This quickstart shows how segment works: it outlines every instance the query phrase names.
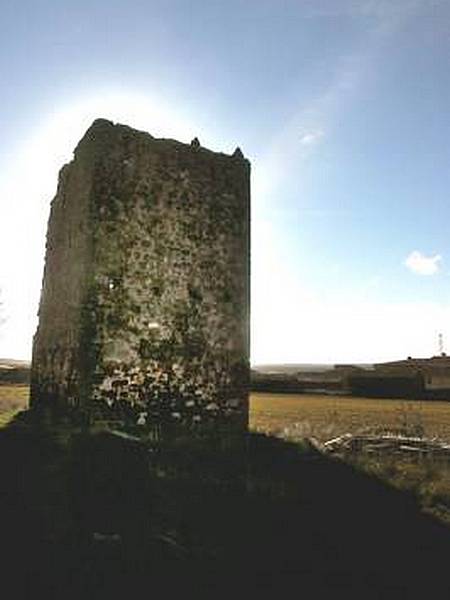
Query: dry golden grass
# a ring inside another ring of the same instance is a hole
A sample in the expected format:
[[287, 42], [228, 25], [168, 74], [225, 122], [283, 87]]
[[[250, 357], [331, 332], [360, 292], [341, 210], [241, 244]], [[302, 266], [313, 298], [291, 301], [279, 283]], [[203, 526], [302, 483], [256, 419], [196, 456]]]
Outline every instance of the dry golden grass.
[[6, 425], [18, 411], [26, 409], [28, 407], [29, 393], [29, 385], [0, 385], [0, 428]]
[[[422, 401], [407, 401], [395, 399], [376, 399], [336, 396], [252, 393], [250, 400], [250, 425], [252, 429], [294, 441], [307, 437], [313, 437], [322, 442], [345, 433], [393, 432], [408, 435], [419, 435], [431, 438], [435, 437], [450, 443], [450, 402]], [[398, 456], [389, 454], [373, 456], [360, 453], [344, 458], [357, 468], [369, 473], [397, 488], [413, 494], [423, 509], [450, 524], [450, 470], [447, 462]]]
[[381, 455], [376, 457], [362, 454], [345, 458], [348, 462], [358, 468], [388, 483], [398, 489], [413, 494], [424, 511], [432, 514], [450, 525], [450, 470], [447, 462], [436, 461], [431, 458], [406, 457], [391, 455]]
[[303, 437], [313, 437], [322, 442], [345, 433], [379, 432], [390, 431], [412, 435], [416, 434], [434, 437], [450, 442], [450, 402], [422, 401], [410, 401], [395, 399], [381, 399], [323, 395], [252, 393], [250, 399], [250, 426], [252, 430], [264, 432], [274, 435], [280, 435], [289, 439], [299, 439]]

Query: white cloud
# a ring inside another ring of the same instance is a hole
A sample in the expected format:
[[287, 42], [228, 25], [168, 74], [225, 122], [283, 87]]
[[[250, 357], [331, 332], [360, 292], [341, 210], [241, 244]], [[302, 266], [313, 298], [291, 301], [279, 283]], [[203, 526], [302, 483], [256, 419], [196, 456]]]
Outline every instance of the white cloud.
[[439, 264], [442, 258], [439, 254], [432, 256], [427, 257], [419, 251], [415, 250], [409, 254], [404, 263], [413, 273], [420, 275], [432, 275], [437, 273], [439, 269]]
[[302, 134], [302, 135], [300, 139], [300, 143], [303, 145], [312, 145], [318, 142], [324, 135], [324, 134], [323, 130], [315, 130], [317, 131], [312, 131]]
[[361, 79], [368, 71], [365, 52], [337, 57], [334, 72], [321, 94], [306, 103], [302, 102], [293, 103], [292, 112], [281, 126], [274, 137], [269, 139], [258, 156], [253, 157], [253, 198], [267, 198], [269, 202], [272, 197], [279, 194], [280, 190], [291, 177], [295, 178], [297, 192], [302, 183], [298, 176], [299, 168], [318, 151], [319, 144], [333, 131], [333, 124], [342, 107], [348, 110], [349, 101], [356, 92]]

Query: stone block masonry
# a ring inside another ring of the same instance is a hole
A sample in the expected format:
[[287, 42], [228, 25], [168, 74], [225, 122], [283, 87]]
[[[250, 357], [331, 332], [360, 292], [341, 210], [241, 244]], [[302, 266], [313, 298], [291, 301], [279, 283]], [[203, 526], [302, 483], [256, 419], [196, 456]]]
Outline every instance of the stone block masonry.
[[149, 134], [100, 119], [95, 121], [77, 146], [73, 161], [62, 168], [56, 195], [51, 206], [38, 328], [34, 338], [31, 383], [31, 407], [47, 409], [53, 415], [68, 415], [83, 422], [107, 426], [128, 425], [160, 435], [161, 431], [212, 430], [223, 427], [237, 432], [248, 428], [250, 269], [250, 165], [238, 148], [232, 156], [206, 150], [195, 140], [189, 145], [172, 140], [154, 138]]

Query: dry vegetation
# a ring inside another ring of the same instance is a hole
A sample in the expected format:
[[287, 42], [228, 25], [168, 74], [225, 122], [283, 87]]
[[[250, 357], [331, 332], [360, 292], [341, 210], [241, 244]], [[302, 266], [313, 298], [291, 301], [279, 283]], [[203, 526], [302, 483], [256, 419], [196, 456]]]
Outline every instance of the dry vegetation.
[[0, 385], [0, 427], [5, 426], [18, 411], [26, 409], [28, 405], [29, 393], [29, 386], [25, 385]]
[[[300, 441], [306, 437], [322, 442], [347, 433], [355, 434], [366, 433], [394, 433], [409, 436], [435, 438], [450, 443], [450, 402], [420, 401], [407, 401], [395, 399], [375, 399], [332, 396], [253, 393], [251, 397], [250, 423], [252, 429], [294, 441]], [[390, 484], [415, 496], [423, 509], [450, 523], [450, 466], [447, 461], [416, 457], [404, 457], [388, 454], [373, 456], [362, 453], [344, 457], [346, 461]]]
[[391, 455], [379, 456], [357, 455], [346, 460], [357, 468], [373, 475], [400, 490], [413, 494], [423, 509], [450, 524], [450, 470], [448, 462], [435, 461], [429, 458], [416, 459]]
[[450, 442], [450, 402], [412, 401], [389, 399], [357, 398], [353, 397], [299, 394], [277, 394], [253, 393], [251, 396], [250, 425], [253, 430], [283, 437], [291, 440], [312, 437], [322, 442], [346, 433], [390, 432], [433, 437]]

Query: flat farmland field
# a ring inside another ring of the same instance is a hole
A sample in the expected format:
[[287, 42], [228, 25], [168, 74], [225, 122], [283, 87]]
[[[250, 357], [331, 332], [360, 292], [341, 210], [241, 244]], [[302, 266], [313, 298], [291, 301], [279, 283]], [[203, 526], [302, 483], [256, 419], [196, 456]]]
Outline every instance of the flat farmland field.
[[[297, 394], [251, 393], [250, 398], [250, 426], [252, 430], [291, 439], [300, 439], [306, 437], [314, 437], [321, 443], [345, 433], [375, 433], [390, 432], [435, 437], [450, 443], [450, 402], [430, 401], [411, 401], [395, 399], [380, 399], [343, 396]], [[29, 385], [0, 385], [0, 421], [9, 420], [13, 414], [28, 407]]]
[[429, 437], [435, 437], [450, 443], [450, 402], [430, 401], [414, 401], [395, 399], [380, 399], [345, 396], [293, 394], [252, 393], [250, 397], [250, 426], [253, 430], [294, 440], [306, 437], [313, 437], [322, 442], [346, 433], [378, 433], [389, 432], [408, 435], [419, 435]]
[[[410, 401], [395, 399], [381, 399], [323, 395], [252, 393], [250, 399], [250, 426], [252, 430], [280, 437], [288, 441], [299, 442], [306, 438], [313, 438], [322, 443], [344, 434], [377, 434], [390, 433], [416, 437], [435, 438], [450, 444], [450, 402], [428, 401]], [[413, 496], [423, 510], [450, 525], [450, 470], [448, 460], [436, 460], [427, 457], [403, 456], [389, 452], [373, 455], [361, 452], [341, 457], [357, 469], [365, 472], [388, 484]]]

